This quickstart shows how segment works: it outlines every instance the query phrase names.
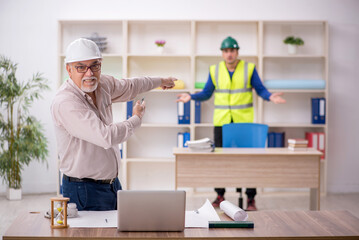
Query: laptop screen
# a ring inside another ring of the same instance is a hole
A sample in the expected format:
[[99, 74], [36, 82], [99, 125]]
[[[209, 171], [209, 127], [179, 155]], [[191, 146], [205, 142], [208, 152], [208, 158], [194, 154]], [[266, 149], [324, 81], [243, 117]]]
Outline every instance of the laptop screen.
[[119, 190], [117, 193], [118, 225], [118, 231], [183, 231], [185, 224], [185, 209], [186, 195], [185, 191], [149, 191], [127, 190]]

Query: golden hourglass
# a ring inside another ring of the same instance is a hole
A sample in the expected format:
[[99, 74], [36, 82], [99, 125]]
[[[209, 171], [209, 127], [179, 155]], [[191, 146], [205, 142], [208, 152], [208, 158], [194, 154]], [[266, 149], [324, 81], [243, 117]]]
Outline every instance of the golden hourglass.
[[[55, 197], [53, 198], [51, 198], [51, 228], [66, 228], [68, 227], [67, 222], [67, 203], [69, 200], [69, 198]], [[55, 217], [54, 207], [55, 205], [58, 212]], [[56, 201], [56, 206], [55, 204]]]

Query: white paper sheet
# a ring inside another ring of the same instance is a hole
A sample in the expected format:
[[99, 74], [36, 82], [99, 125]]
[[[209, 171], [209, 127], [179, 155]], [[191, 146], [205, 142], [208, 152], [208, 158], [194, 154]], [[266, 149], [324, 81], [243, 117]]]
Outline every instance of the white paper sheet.
[[[115, 210], [113, 211], [79, 211], [78, 214], [79, 216], [75, 218], [68, 218], [68, 223], [71, 228], [117, 228], [117, 211]], [[185, 228], [208, 228], [208, 221], [221, 221], [218, 215], [209, 200], [207, 199], [203, 206], [197, 210], [193, 211], [186, 211], [185, 220]]]
[[197, 210], [193, 211], [186, 211], [185, 220], [185, 227], [188, 228], [208, 228], [209, 226], [209, 221], [220, 221], [220, 219], [217, 213], [208, 199], [207, 199], [203, 206]]
[[118, 211], [115, 210], [111, 211], [79, 211], [78, 214], [79, 216], [75, 218], [68, 218], [68, 223], [71, 228], [112, 228], [117, 227], [117, 212]]
[[248, 217], [248, 214], [242, 209], [237, 206], [226, 200], [220, 203], [220, 209], [224, 211], [226, 215], [227, 215], [231, 218], [236, 221], [246, 221]]

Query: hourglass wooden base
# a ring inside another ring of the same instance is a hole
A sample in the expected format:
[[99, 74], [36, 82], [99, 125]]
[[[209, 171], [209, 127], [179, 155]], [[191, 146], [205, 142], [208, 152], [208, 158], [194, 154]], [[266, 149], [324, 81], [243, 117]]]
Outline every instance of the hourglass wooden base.
[[[55, 198], [51, 198], [51, 228], [66, 228], [68, 227], [67, 220], [67, 203], [69, 200], [69, 198], [59, 197], [53, 197]], [[57, 202], [56, 207], [59, 213], [55, 216], [53, 215], [55, 214], [54, 211], [55, 202]]]

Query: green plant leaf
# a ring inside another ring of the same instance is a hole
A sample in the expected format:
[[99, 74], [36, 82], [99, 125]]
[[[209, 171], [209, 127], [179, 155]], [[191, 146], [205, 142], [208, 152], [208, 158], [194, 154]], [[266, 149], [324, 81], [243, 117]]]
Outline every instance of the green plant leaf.
[[13, 188], [21, 188], [21, 172], [31, 161], [35, 160], [47, 164], [46, 158], [48, 154], [47, 145], [47, 140], [40, 122], [33, 117], [29, 115], [29, 110], [34, 101], [42, 97], [42, 91], [50, 89], [48, 85], [48, 80], [43, 77], [41, 73], [34, 74], [32, 78], [26, 82], [20, 82], [16, 77], [17, 64], [12, 63], [11, 60], [3, 56], [0, 56], [0, 107], [6, 110], [6, 116], [0, 114], [0, 174], [4, 183]]
[[289, 36], [282, 41], [286, 44], [299, 45], [297, 46], [304, 45], [304, 41], [300, 38], [299, 37], [295, 38], [294, 36]]

